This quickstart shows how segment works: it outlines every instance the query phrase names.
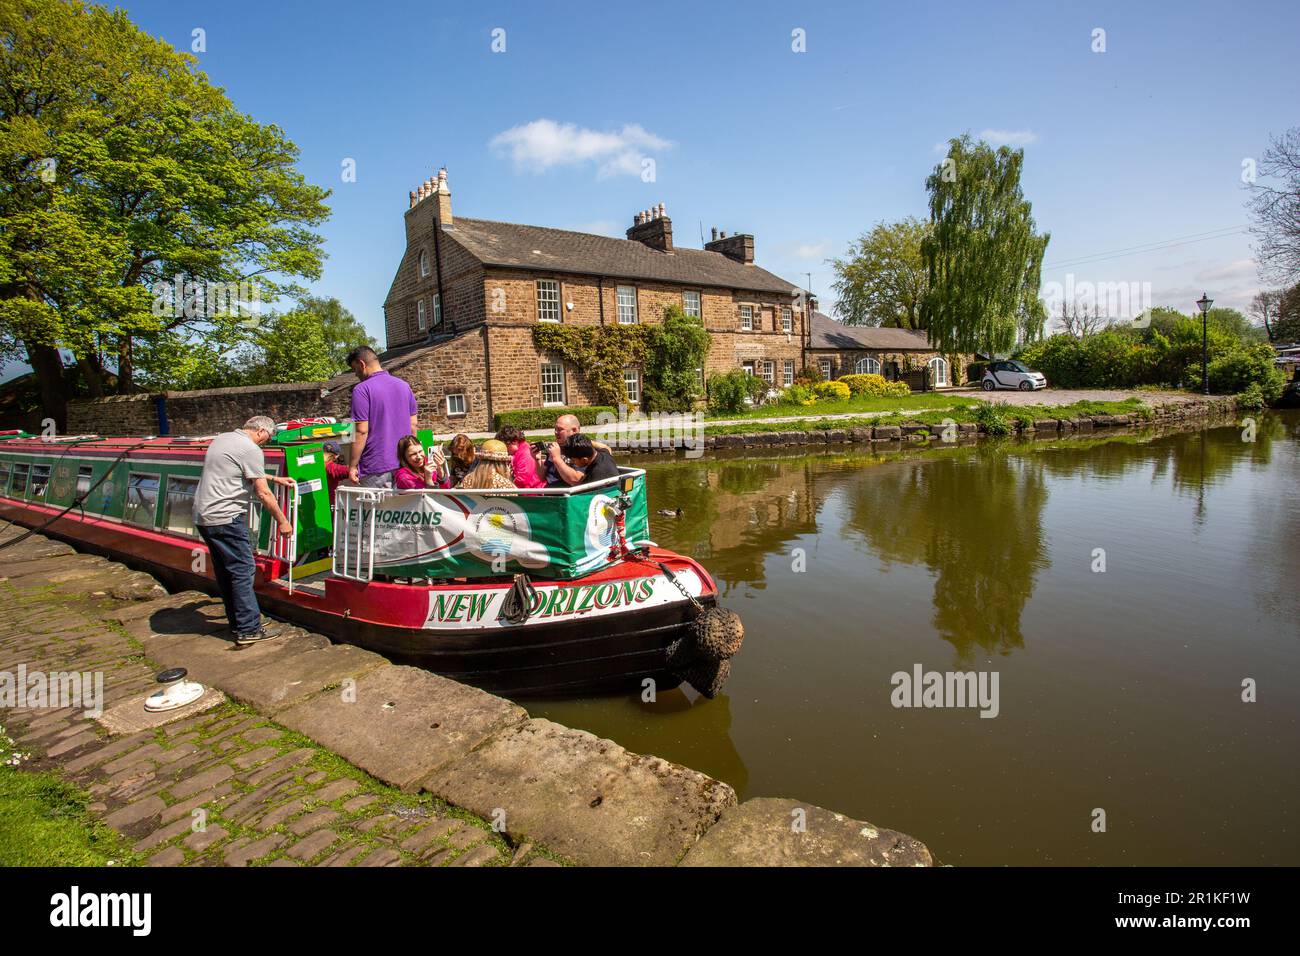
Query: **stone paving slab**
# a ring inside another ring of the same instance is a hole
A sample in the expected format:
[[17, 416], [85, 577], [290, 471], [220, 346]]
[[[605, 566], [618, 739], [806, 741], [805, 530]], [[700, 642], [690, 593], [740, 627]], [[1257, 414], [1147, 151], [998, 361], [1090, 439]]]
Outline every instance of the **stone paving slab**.
[[732, 787], [662, 758], [633, 754], [613, 742], [545, 720], [533, 719], [502, 734], [425, 781], [425, 789], [486, 819], [498, 819], [503, 810], [506, 831], [515, 842], [538, 841], [583, 865], [674, 865], [729, 805], [737, 803]]
[[249, 705], [263, 713], [271, 714], [297, 704], [314, 694], [348, 679], [356, 680], [368, 672], [387, 664], [386, 658], [355, 646], [331, 644], [322, 648], [283, 655], [252, 667], [247, 667], [222, 678], [222, 686], [233, 698]]
[[478, 689], [412, 667], [388, 665], [361, 677], [355, 685], [355, 701], [340, 693], [323, 694], [277, 715], [280, 723], [307, 736], [381, 780], [406, 790], [415, 789], [424, 778], [477, 746], [493, 734], [526, 719], [527, 713], [516, 705]]
[[104, 712], [97, 720], [111, 736], [134, 734], [147, 729], [151, 729], [196, 715], [221, 705], [227, 698], [222, 692], [207, 686], [202, 696], [192, 703], [171, 711], [152, 712], [145, 709], [144, 703], [152, 693], [134, 696]]
[[191, 679], [223, 689], [237, 675], [243, 671], [265, 667], [275, 662], [332, 646], [329, 639], [321, 635], [307, 633], [299, 629], [290, 629], [282, 637], [242, 648], [228, 637], [211, 634], [171, 635], [145, 644], [146, 654], [162, 668], [185, 667]]
[[928, 849], [914, 838], [805, 803], [781, 798], [754, 798], [724, 810], [720, 818], [685, 855], [682, 866], [931, 866], [935, 864]]

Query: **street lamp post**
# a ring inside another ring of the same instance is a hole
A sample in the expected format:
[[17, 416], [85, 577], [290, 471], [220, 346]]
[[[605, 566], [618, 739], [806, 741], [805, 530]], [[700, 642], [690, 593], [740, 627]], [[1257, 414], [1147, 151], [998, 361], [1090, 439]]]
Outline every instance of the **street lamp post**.
[[1203, 351], [1202, 378], [1203, 394], [1209, 395], [1208, 378], [1208, 313], [1214, 302], [1204, 292], [1201, 299], [1196, 302], [1201, 312], [1203, 321]]

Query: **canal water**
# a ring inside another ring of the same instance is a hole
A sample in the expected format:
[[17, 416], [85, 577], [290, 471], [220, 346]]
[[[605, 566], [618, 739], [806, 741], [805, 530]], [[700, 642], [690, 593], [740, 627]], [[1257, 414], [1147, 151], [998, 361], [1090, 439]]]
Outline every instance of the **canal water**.
[[[1194, 431], [1000, 443], [885, 453], [839, 445], [813, 455], [770, 449], [724, 452], [695, 461], [647, 457], [653, 535], [659, 544], [697, 557], [716, 576], [725, 604], [742, 614], [748, 635], [724, 694], [711, 701], [675, 689], [648, 703], [635, 696], [528, 703], [530, 711], [698, 769], [732, 784], [740, 796], [792, 797], [916, 836], [950, 864], [1296, 864], [1300, 847], [1300, 413], [1264, 413], [1252, 436], [1240, 423]], [[997, 674], [996, 716], [981, 717], [979, 707], [897, 707], [895, 674], [921, 672], [983, 672], [989, 693]], [[679, 518], [654, 513], [680, 507]]]

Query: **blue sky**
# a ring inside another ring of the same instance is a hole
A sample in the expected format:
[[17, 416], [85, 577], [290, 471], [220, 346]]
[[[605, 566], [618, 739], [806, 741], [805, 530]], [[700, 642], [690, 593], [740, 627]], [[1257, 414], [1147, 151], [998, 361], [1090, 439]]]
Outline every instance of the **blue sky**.
[[[1026, 145], [1024, 187], [1040, 227], [1052, 232], [1044, 281], [1150, 283], [1153, 302], [1189, 310], [1200, 291], [1243, 310], [1259, 286], [1246, 233], [1057, 268], [1081, 258], [1245, 226], [1242, 160], [1259, 157], [1270, 136], [1300, 122], [1300, 76], [1294, 68], [1300, 6], [1292, 2], [852, 3], [401, 3], [140, 0], [122, 5], [140, 27], [188, 50], [196, 27], [207, 33], [201, 66], [243, 112], [283, 128], [302, 150], [301, 167], [308, 179], [333, 189], [331, 219], [323, 228], [329, 258], [316, 292], [336, 296], [382, 340], [382, 303], [402, 250], [407, 191], [446, 165], [456, 214], [622, 235], [637, 210], [664, 201], [679, 245], [698, 246], [711, 227], [754, 233], [758, 263], [795, 283], [811, 271], [813, 288], [830, 304], [830, 257], [877, 221], [927, 213], [923, 179], [941, 157], [935, 145], [965, 131]], [[655, 159], [655, 181], [643, 182], [639, 160]], [[356, 182], [340, 181], [344, 159], [356, 161]], [[806, 31], [806, 53], [791, 50], [795, 29]], [[505, 52], [492, 52], [492, 30], [504, 30]], [[1105, 53], [1092, 52], [1097, 28], [1105, 30]]]

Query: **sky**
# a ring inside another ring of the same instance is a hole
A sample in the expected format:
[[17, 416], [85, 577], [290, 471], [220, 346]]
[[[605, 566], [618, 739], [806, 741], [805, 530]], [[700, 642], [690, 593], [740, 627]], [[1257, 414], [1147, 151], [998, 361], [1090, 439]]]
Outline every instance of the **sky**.
[[1200, 293], [1243, 311], [1261, 286], [1252, 257], [1242, 173], [1276, 135], [1300, 122], [1300, 72], [1294, 70], [1300, 3], [1278, 2], [770, 3], [461, 3], [130, 0], [121, 5], [141, 28], [187, 51], [201, 38], [200, 66], [243, 113], [281, 127], [301, 151], [300, 168], [309, 180], [331, 188], [331, 218], [322, 228], [328, 260], [314, 293], [337, 297], [382, 341], [382, 304], [402, 253], [408, 190], [446, 166], [455, 214], [623, 236], [637, 211], [663, 201], [678, 245], [699, 247], [711, 227], [754, 234], [758, 264], [819, 294], [824, 311], [833, 304], [831, 258], [879, 221], [928, 215], [924, 179], [942, 159], [947, 139], [964, 133], [1025, 148], [1022, 186], [1040, 229], [1052, 233], [1042, 279], [1084, 292], [1088, 283], [1138, 283], [1149, 302], [1191, 312]]

